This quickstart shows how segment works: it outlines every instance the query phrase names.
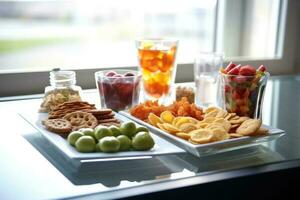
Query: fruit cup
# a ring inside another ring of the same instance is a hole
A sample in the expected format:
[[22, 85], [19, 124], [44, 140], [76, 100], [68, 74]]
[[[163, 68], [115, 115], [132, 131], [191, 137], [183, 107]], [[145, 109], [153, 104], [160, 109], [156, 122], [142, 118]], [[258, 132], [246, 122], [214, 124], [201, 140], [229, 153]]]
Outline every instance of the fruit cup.
[[[241, 75], [241, 71], [243, 74], [243, 70], [247, 72], [247, 67], [243, 67], [243, 69], [236, 73], [230, 73], [226, 72], [226, 69], [220, 72], [221, 85], [220, 83], [221, 91], [221, 99], [220, 106], [224, 108], [229, 112], [233, 112], [240, 116], [247, 116], [253, 118], [261, 118], [262, 105], [263, 101], [264, 92], [268, 78], [269, 78], [269, 73], [264, 71], [255, 71], [250, 75]], [[236, 67], [241, 69], [241, 65]]]
[[103, 108], [110, 108], [116, 111], [124, 110], [128, 109], [137, 104], [139, 100], [140, 88], [141, 76], [138, 71], [130, 70], [118, 70], [114, 71], [99, 71], [95, 73], [95, 78], [97, 87], [99, 91], [101, 106]]

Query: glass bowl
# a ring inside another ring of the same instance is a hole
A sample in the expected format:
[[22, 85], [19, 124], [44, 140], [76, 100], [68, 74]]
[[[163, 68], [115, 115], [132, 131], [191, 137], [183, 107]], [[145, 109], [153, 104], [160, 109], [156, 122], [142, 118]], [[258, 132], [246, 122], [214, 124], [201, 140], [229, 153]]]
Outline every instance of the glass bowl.
[[97, 88], [99, 92], [100, 98], [101, 108], [110, 108], [115, 111], [126, 110], [137, 104], [139, 102], [140, 90], [141, 75], [138, 71], [132, 70], [106, 70], [102, 71], [95, 72], [95, 79]]

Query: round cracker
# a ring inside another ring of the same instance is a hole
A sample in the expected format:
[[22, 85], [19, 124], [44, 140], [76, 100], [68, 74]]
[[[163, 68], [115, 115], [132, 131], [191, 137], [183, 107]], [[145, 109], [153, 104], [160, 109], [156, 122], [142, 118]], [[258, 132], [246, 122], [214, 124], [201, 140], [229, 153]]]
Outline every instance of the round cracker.
[[255, 133], [256, 133], [256, 132], [260, 127], [262, 123], [260, 119], [249, 119], [245, 121], [237, 128], [236, 132], [237, 134], [246, 135], [251, 135]]
[[68, 121], [64, 119], [48, 119], [43, 121], [43, 124], [46, 128], [48, 130], [55, 133], [62, 134], [66, 134], [70, 132], [71, 132], [72, 128], [71, 123]]

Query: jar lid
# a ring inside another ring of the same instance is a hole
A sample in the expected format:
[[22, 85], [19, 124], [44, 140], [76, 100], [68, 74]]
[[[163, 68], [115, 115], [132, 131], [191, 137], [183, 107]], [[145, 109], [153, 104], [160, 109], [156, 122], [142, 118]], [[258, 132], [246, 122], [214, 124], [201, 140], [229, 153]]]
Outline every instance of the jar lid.
[[76, 82], [76, 73], [73, 71], [51, 71], [50, 74], [50, 84], [54, 86], [59, 86], [63, 87], [65, 86], [74, 85]]

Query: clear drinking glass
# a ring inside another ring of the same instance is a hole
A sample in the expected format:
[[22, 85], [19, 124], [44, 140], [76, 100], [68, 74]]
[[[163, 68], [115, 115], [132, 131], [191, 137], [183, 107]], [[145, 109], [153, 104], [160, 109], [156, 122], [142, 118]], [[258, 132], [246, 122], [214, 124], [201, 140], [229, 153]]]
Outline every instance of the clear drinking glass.
[[[110, 108], [116, 111], [124, 110], [129, 109], [134, 105], [138, 104], [139, 100], [140, 84], [141, 76], [138, 71], [130, 70], [117, 70], [113, 71], [118, 74], [114, 76], [106, 75], [112, 71], [107, 70], [105, 71], [99, 71], [95, 73], [95, 79], [97, 88], [99, 92], [101, 108]], [[129, 76], [125, 74], [131, 74]]]
[[170, 39], [140, 39], [136, 41], [136, 46], [138, 50], [138, 56], [139, 66], [142, 73], [142, 80], [145, 98], [145, 99], [158, 100], [161, 102], [167, 101], [170, 96], [171, 88], [174, 82], [176, 70], [176, 55], [178, 44], [178, 40]]
[[201, 52], [196, 58], [194, 64], [194, 77], [196, 89], [195, 98], [196, 103], [201, 106], [208, 107], [206, 106], [217, 105], [218, 103], [217, 95], [218, 93], [218, 79], [218, 72], [223, 63], [223, 53], [211, 52]]
[[270, 75], [268, 72], [264, 72], [264, 74], [258, 74], [251, 76], [233, 75], [229, 75], [220, 73], [221, 85], [220, 83], [221, 95], [221, 106], [229, 112], [235, 113], [240, 116], [247, 116], [253, 118], [261, 118], [264, 93], [267, 82]]

